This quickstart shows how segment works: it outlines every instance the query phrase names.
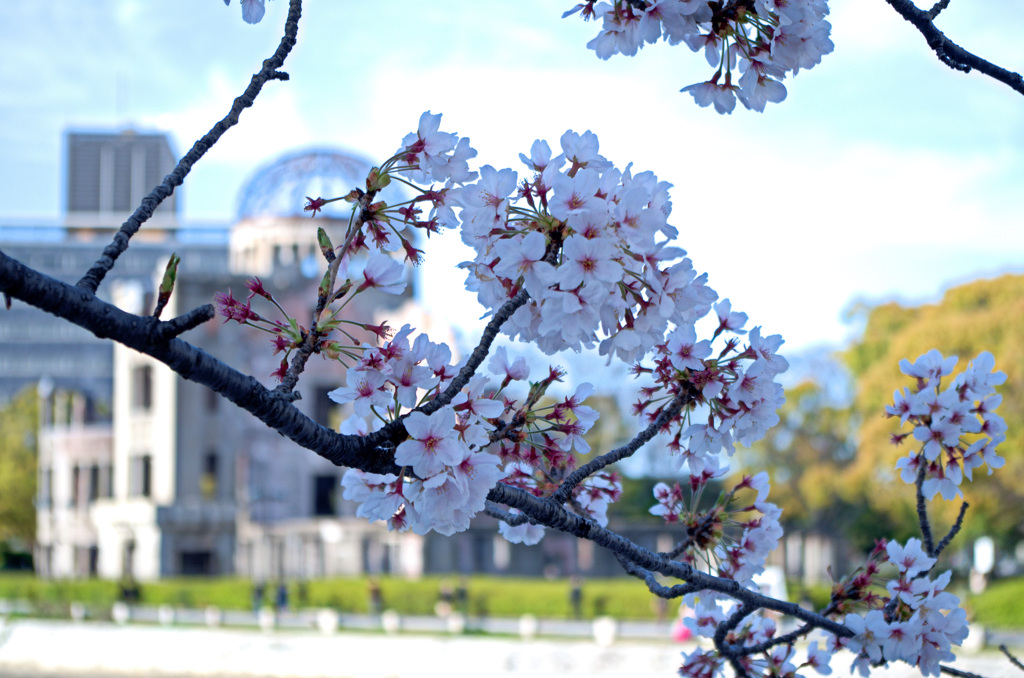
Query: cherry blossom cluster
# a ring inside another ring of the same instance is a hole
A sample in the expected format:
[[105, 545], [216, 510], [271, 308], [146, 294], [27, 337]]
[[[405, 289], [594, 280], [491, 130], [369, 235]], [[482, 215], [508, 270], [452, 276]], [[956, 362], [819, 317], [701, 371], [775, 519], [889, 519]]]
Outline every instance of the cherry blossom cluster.
[[[349, 368], [345, 386], [327, 394], [335, 403], [350, 404], [354, 412], [342, 432], [366, 435], [370, 430], [407, 413], [404, 423], [408, 438], [394, 449], [394, 462], [403, 468], [403, 474], [372, 474], [351, 468], [343, 477], [344, 497], [360, 504], [356, 514], [371, 520], [385, 520], [391, 529], [424, 533], [432, 529], [446, 536], [468, 528], [470, 519], [483, 508], [487, 492], [504, 476], [498, 456], [486, 452], [494, 426], [489, 422], [502, 413], [505, 405], [484, 395], [487, 379], [479, 374], [448, 404], [428, 415], [413, 409], [439, 394], [457, 373], [449, 346], [433, 343], [422, 333], [410, 344], [411, 327], [406, 325], [381, 348], [367, 347], [359, 361]], [[375, 424], [368, 424], [365, 417], [372, 417]]]
[[[800, 661], [796, 648], [792, 643], [778, 645], [755, 656], [744, 656], [739, 661], [747, 676], [762, 676], [766, 678], [799, 678], [801, 669], [809, 668], [824, 676], [831, 673], [829, 652], [819, 640], [809, 643], [804, 660]], [[699, 647], [690, 652], [683, 652], [684, 662], [678, 673], [685, 678], [708, 678], [725, 675], [726, 658], [716, 651]], [[748, 618], [734, 631], [727, 634], [727, 643], [738, 645], [751, 645], [769, 642], [775, 636], [777, 629], [773, 620], [763, 617]]]
[[737, 99], [749, 110], [763, 111], [767, 103], [778, 103], [785, 99], [787, 92], [781, 81], [789, 74], [796, 75], [800, 69], [809, 69], [820, 63], [821, 57], [834, 49], [830, 34], [831, 26], [825, 19], [829, 12], [827, 0], [616, 0], [611, 2], [588, 0], [567, 11], [563, 17], [578, 13], [585, 19], [601, 19], [603, 28], [587, 45], [603, 60], [619, 53], [631, 56], [646, 44], [663, 39], [673, 45], [684, 43], [694, 51], [702, 51], [708, 63], [717, 69], [709, 80], [683, 88], [702, 108], [713, 104], [718, 113], [732, 113]]
[[913, 431], [893, 435], [893, 442], [899, 444], [911, 437], [918, 444], [896, 463], [904, 483], [913, 484], [923, 472], [922, 492], [928, 500], [939, 494], [947, 500], [962, 496], [960, 486], [964, 478], [970, 481], [976, 468], [987, 464], [990, 474], [1005, 463], [995, 450], [1005, 440], [1006, 422], [995, 412], [1003, 398], [995, 392], [995, 387], [1005, 381], [1006, 374], [994, 371], [994, 358], [989, 352], [983, 352], [943, 389], [942, 379], [951, 374], [958, 360], [955, 356], [946, 358], [934, 348], [911, 363], [905, 359], [900, 362], [900, 371], [916, 380], [914, 386], [894, 393], [894, 403], [885, 409], [890, 417], [900, 417], [901, 425], [912, 424]]
[[599, 153], [598, 137], [589, 131], [582, 134], [568, 131], [560, 138], [561, 153], [554, 155], [546, 141], [534, 141], [530, 156], [520, 155], [533, 177], [520, 183], [516, 171], [483, 166], [478, 181], [458, 189], [462, 240], [477, 252], [475, 259], [461, 265], [469, 271], [467, 288], [477, 293], [481, 305], [493, 311], [525, 288], [531, 301], [517, 310], [503, 330], [515, 338], [536, 344], [547, 353], [598, 346], [602, 355], [613, 355], [627, 362], [639, 359], [663, 341], [670, 327], [691, 325], [708, 312], [717, 294], [706, 285], [706, 275], [698, 275], [683, 250], [668, 244], [678, 233], [667, 221], [671, 207], [667, 185], [650, 172], [619, 171]]
[[[498, 481], [527, 489], [537, 496], [545, 496], [557, 489], [558, 481], [575, 467], [573, 450], [584, 455], [590, 449], [583, 437], [597, 419], [596, 411], [582, 403], [594, 390], [590, 384], [581, 384], [574, 393], [550, 405], [538, 405], [548, 387], [563, 375], [553, 368], [543, 380], [533, 384], [522, 403], [502, 392], [512, 382], [525, 380], [530, 374], [523, 358], [510, 362], [504, 347], [498, 347], [487, 366], [502, 381], [496, 390], [487, 377], [479, 373], [446, 405], [428, 415], [413, 409], [437, 397], [457, 373], [449, 348], [420, 335], [410, 344], [411, 327], [406, 326], [381, 348], [366, 347], [362, 358], [348, 370], [346, 385], [327, 394], [333, 401], [351, 406], [354, 413], [341, 432], [365, 436], [370, 430], [406, 414], [404, 424], [409, 437], [398, 445], [393, 457], [403, 474], [372, 474], [352, 469], [343, 476], [344, 498], [358, 502], [357, 516], [386, 521], [391, 529], [424, 532], [432, 529], [446, 535], [467, 529], [471, 518], [483, 508], [487, 493]], [[615, 474], [595, 474], [575, 488], [568, 502], [569, 508], [606, 526], [608, 504], [618, 498], [622, 489]], [[544, 530], [527, 522], [513, 526], [502, 523], [501, 533], [512, 542], [537, 543]]]
[[[775, 412], [784, 399], [775, 378], [789, 366], [776, 352], [783, 341], [776, 334], [762, 339], [759, 327], [750, 332], [743, 350], [735, 337], [728, 339], [721, 351], [712, 357], [710, 340], [697, 342], [695, 323], [715, 309], [719, 324], [712, 337], [745, 334], [746, 315], [733, 311], [727, 299], [713, 306], [718, 294], [707, 285], [707, 274], [698, 275], [683, 250], [668, 244], [679, 232], [667, 223], [671, 207], [667, 185], [652, 174], [618, 170], [600, 154], [597, 136], [567, 131], [560, 139], [561, 154], [553, 155], [548, 143], [537, 140], [521, 159], [532, 171], [531, 178], [520, 183], [516, 171], [483, 166], [476, 182], [452, 185], [472, 178], [465, 161], [476, 153], [455, 135], [439, 131], [439, 116], [423, 113], [417, 133], [409, 135], [395, 157], [409, 163], [391, 170], [417, 181], [445, 181], [444, 187], [416, 188], [421, 194], [411, 202], [431, 205], [428, 221], [416, 220], [414, 226], [435, 223], [460, 227], [463, 241], [477, 251], [474, 260], [461, 265], [469, 271], [467, 287], [476, 292], [482, 305], [492, 313], [525, 289], [530, 298], [502, 328], [511, 337], [534, 343], [547, 353], [598, 346], [600, 353], [631, 362], [655, 355], [655, 367], [636, 369], [654, 373], [657, 382], [636, 410], [654, 418], [658, 411], [657, 398], [693, 390], [692, 405], [708, 405], [708, 423], [682, 428], [673, 443], [698, 473], [722, 447], [731, 452], [734, 439], [749, 445], [778, 420]], [[688, 422], [692, 407], [679, 420]]]
[[[316, 332], [315, 352], [348, 364], [366, 349], [346, 327], [359, 328], [383, 338], [391, 331], [387, 326], [357, 322], [343, 317], [343, 311], [355, 296], [368, 290], [397, 295], [406, 291], [407, 269], [394, 253], [403, 252], [405, 260], [420, 263], [423, 251], [414, 246], [410, 228], [431, 233], [453, 223], [454, 215], [449, 204], [448, 190], [455, 184], [475, 179], [477, 173], [469, 171], [467, 160], [477, 155], [465, 139], [459, 140], [456, 135], [437, 131], [441, 116], [428, 113], [421, 115], [418, 131], [407, 136], [398, 152], [368, 174], [364, 189], [356, 188], [346, 195], [332, 198], [307, 198], [305, 209], [315, 215], [329, 203], [342, 200], [353, 204], [352, 213], [343, 244], [335, 246], [322, 227], [317, 231], [318, 241], [327, 266], [318, 291], [318, 302], [313, 323], [307, 327], [290, 316], [255, 277], [246, 284], [251, 293], [244, 302], [234, 298], [230, 292], [216, 295], [218, 310], [227, 319], [272, 333], [275, 353], [283, 352], [284, 356], [273, 376], [283, 379], [288, 370], [291, 352], [300, 347], [312, 330]], [[415, 198], [391, 204], [380, 198], [380, 193], [394, 180], [412, 186], [407, 179], [429, 182], [436, 179], [447, 182], [444, 188], [427, 191], [419, 190]], [[252, 310], [253, 297], [260, 297], [274, 306], [282, 319], [269, 319]], [[423, 219], [420, 203], [431, 204], [431, 215]]]
[[[746, 616], [725, 635], [724, 642], [733, 647], [749, 647], [761, 644], [774, 644], [769, 649], [744, 654], [737, 658], [747, 675], [767, 678], [800, 677], [804, 668], [822, 675], [832, 674], [830, 663], [835, 651], [851, 641], [845, 639], [841, 642], [827, 632], [809, 644], [800, 660], [793, 642], [776, 642], [777, 626], [771, 618], [756, 613]], [[831, 603], [822, 613], [834, 619], [855, 609], [880, 610], [888, 600], [877, 592], [881, 587], [879, 572], [888, 557], [884, 540], [876, 546], [867, 563], [833, 586]], [[704, 591], [684, 597], [684, 603], [694, 608], [694, 615], [683, 620], [697, 636], [712, 637], [740, 608], [737, 602], [719, 593]], [[680, 675], [695, 678], [710, 678], [724, 675], [728, 660], [720, 653], [699, 647], [690, 652], [684, 652]], [[767, 485], [760, 485], [754, 477], [747, 476], [730, 494], [745, 486], [757, 489], [761, 497]], [[748, 582], [744, 588], [755, 588]]]
[[[731, 490], [722, 494], [711, 508], [702, 511], [697, 504], [710, 479], [722, 475], [724, 470], [713, 473], [706, 472], [689, 475], [688, 491], [676, 483], [671, 487], [664, 483], [658, 483], [653, 490], [657, 504], [650, 509], [651, 514], [661, 516], [669, 523], [678, 523], [686, 528], [687, 538], [675, 551], [681, 561], [710, 568], [717, 575], [746, 584], [751, 582], [753, 577], [762, 571], [766, 557], [775, 548], [782, 533], [778, 520], [782, 512], [776, 506], [765, 501], [770, 488], [766, 471], [746, 476]], [[739, 501], [736, 494], [744, 490], [753, 490], [756, 494], [755, 499]]]
[[[779, 335], [761, 337], [761, 328], [755, 326], [741, 342], [747, 315], [732, 310], [728, 299], [714, 305], [718, 325], [710, 340], [698, 340], [693, 326], [677, 327], [656, 348], [653, 365], [636, 364], [633, 369], [636, 374], [650, 376], [654, 383], [641, 389], [634, 411], [652, 421], [659, 416], [670, 398], [686, 398], [687, 406], [670, 423], [675, 432], [667, 447], [678, 455], [681, 466], [687, 466], [691, 475], [713, 477], [725, 472], [720, 452], [733, 455], [736, 442], [747, 446], [758, 440], [779, 421], [777, 411], [784, 402], [784, 388], [774, 379], [788, 368], [788, 362], [777, 352], [783, 341]], [[713, 342], [720, 337], [724, 338], [724, 346], [716, 352]]]
[[[392, 233], [405, 242], [395, 222], [432, 232], [444, 226], [460, 227], [463, 240], [478, 252], [474, 260], [461, 265], [470, 271], [468, 284], [490, 313], [525, 293], [529, 295], [501, 329], [512, 337], [535, 343], [548, 353], [597, 346], [601, 353], [634, 362], [652, 354], [655, 366], [634, 368], [654, 375], [654, 385], [645, 388], [635, 411], [654, 420], [671, 397], [685, 397], [686, 405], [669, 423], [678, 430], [671, 444], [695, 473], [714, 472], [717, 452], [755, 441], [778, 419], [774, 412], [784, 399], [775, 377], [788, 366], [776, 352], [782, 341], [776, 336], [762, 339], [756, 327], [740, 346], [747, 315], [732, 311], [728, 300], [715, 304], [717, 296], [681, 250], [668, 244], [678, 233], [667, 221], [671, 206], [666, 185], [650, 173], [621, 172], [601, 155], [595, 134], [567, 132], [559, 139], [562, 152], [554, 157], [547, 142], [537, 141], [523, 159], [533, 175], [520, 183], [514, 170], [482, 166], [478, 175], [467, 166], [476, 153], [465, 138], [440, 130], [440, 115], [426, 112], [393, 156], [372, 171], [362, 189], [343, 197], [361, 206], [359, 230], [345, 242], [342, 265], [334, 265], [339, 281], [347, 269], [343, 259], [371, 242], [387, 250]], [[598, 416], [582, 403], [594, 390], [585, 384], [555, 406], [543, 407], [539, 398], [562, 373], [554, 371], [533, 386], [521, 402], [506, 396], [470, 421], [460, 421], [463, 448], [499, 457], [505, 483], [547, 497], [575, 467], [576, 455], [590, 452], [584, 437]], [[351, 402], [357, 415], [388, 422], [423, 403], [444, 387], [445, 360], [425, 365], [426, 350], [398, 348], [394, 339], [388, 346], [400, 359], [367, 347], [348, 375], [348, 386], [332, 393], [337, 402]], [[615, 475], [601, 471], [573, 485], [567, 507], [604, 525], [608, 504], [622, 491]], [[401, 495], [412, 508], [416, 484], [374, 478], [366, 481], [392, 498], [385, 519], [398, 526], [421, 527], [412, 511], [391, 511]], [[410, 468], [413, 480], [447, 474], [463, 458], [432, 438], [426, 448], [448, 451], [443, 460], [419, 471], [399, 446], [396, 463]], [[498, 392], [527, 375], [499, 351], [491, 368], [503, 380]], [[395, 181], [406, 184], [417, 196], [397, 206], [377, 200], [376, 192]], [[388, 289], [399, 277], [389, 267], [350, 286]], [[513, 520], [502, 531], [512, 540], [539, 538], [536, 526]], [[713, 310], [719, 323], [710, 340], [696, 342], [695, 323]], [[468, 388], [474, 394], [484, 393], [484, 377], [476, 375]], [[711, 340], [726, 336], [724, 349], [712, 356]], [[319, 197], [306, 206], [314, 212], [330, 201]], [[382, 254], [372, 261], [397, 267], [399, 263]], [[447, 517], [441, 529], [456, 529]], [[707, 415], [707, 424], [690, 421]]]
[[831, 637], [831, 649], [847, 648], [857, 654], [853, 667], [866, 676], [871, 668], [892, 661], [903, 661], [920, 668], [923, 675], [940, 675], [940, 662], [956, 659], [950, 648], [963, 642], [968, 633], [966, 613], [959, 605], [959, 598], [945, 590], [952, 575], [948, 570], [933, 580], [928, 575], [936, 561], [922, 550], [920, 539], [909, 539], [904, 547], [893, 541], [886, 546], [887, 560], [896, 567], [898, 576], [887, 583], [888, 599], [883, 599], [884, 607], [861, 614], [847, 614], [842, 623], [856, 634], [851, 638]]
[[[758, 591], [755, 577], [763, 571], [767, 556], [776, 548], [783, 533], [778, 521], [782, 511], [766, 500], [770, 488], [766, 472], [746, 476], [730, 491], [722, 494], [711, 509], [700, 511], [698, 501], [710, 477], [710, 473], [690, 474], [689, 501], [685, 498], [686, 491], [677, 483], [670, 487], [662, 482], [655, 486], [654, 495], [658, 503], [651, 510], [652, 514], [663, 516], [668, 522], [678, 522], [686, 527], [687, 538], [672, 551], [671, 555], [719, 577], [736, 581], [742, 588]], [[682, 602], [694, 611], [684, 622], [696, 636], [714, 638], [719, 629], [738, 610], [741, 603], [725, 594], [706, 590], [686, 595]], [[748, 673], [775, 676], [794, 673], [799, 667], [793, 664], [795, 652], [792, 644], [773, 648], [759, 656], [744, 657], [744, 666]], [[774, 620], [759, 614], [751, 614], [742, 619], [728, 634], [726, 640], [730, 645], [744, 646], [767, 642], [775, 635], [776, 627]], [[721, 671], [726, 661], [722, 655], [698, 648], [684, 655], [680, 674], [684, 676], [709, 677]], [[811, 648], [810, 659], [804, 665], [827, 665], [827, 659], [816, 645]], [[756, 492], [754, 500], [747, 499], [745, 489]], [[742, 492], [745, 500], [739, 501], [737, 495]]]
[[[245, 284], [250, 293], [244, 301], [235, 298], [231, 292], [216, 293], [214, 299], [219, 314], [225, 318], [225, 322], [232, 321], [270, 333], [274, 354], [283, 354], [280, 364], [271, 375], [281, 381], [287, 372], [292, 351], [300, 347], [309, 333], [309, 328], [302, 324], [288, 313], [258, 277], [251, 277]], [[404, 267], [387, 254], [376, 253], [369, 256], [359, 272], [349, 276], [343, 267], [341, 272], [346, 275], [345, 284], [337, 291], [328, 294], [329, 275], [325, 275], [318, 295], [325, 301], [330, 297], [333, 302], [343, 298], [349, 299], [368, 289], [377, 289], [384, 293], [401, 294], [406, 286]], [[318, 318], [315, 325], [319, 336], [312, 350], [327, 359], [345, 360], [353, 357], [361, 348], [355, 338], [345, 327], [384, 338], [390, 330], [385, 324], [375, 325], [339, 317], [345, 302], [333, 312]], [[254, 298], [262, 299], [273, 308], [277, 318], [269, 318], [251, 309]]]
[[[509, 475], [503, 482], [523, 489], [538, 497], [548, 496], [555, 492], [565, 477], [575, 469], [577, 456], [590, 453], [590, 447], [584, 437], [598, 419], [598, 412], [582, 403], [595, 391], [590, 383], [580, 384], [573, 394], [547, 406], [536, 405], [539, 394], [562, 375], [559, 371], [550, 371], [546, 378], [534, 386], [530, 395], [521, 403], [508, 401], [509, 407], [500, 425], [503, 433], [496, 452], [506, 464]], [[609, 505], [620, 498], [622, 487], [618, 475], [613, 472], [599, 472], [585, 478], [573, 489], [566, 507], [571, 511], [591, 519], [603, 527], [608, 524], [607, 512]], [[544, 535], [541, 527], [527, 523], [516, 525], [502, 524], [501, 532], [511, 543], [536, 543]]]

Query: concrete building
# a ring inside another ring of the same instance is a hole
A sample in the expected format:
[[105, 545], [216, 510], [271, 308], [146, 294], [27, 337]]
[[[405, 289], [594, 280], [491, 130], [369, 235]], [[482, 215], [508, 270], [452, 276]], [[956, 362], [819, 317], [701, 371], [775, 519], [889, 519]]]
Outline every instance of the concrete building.
[[[0, 384], [8, 395], [42, 377], [46, 385], [39, 471], [37, 568], [45, 577], [96, 576], [144, 580], [173, 575], [242, 573], [259, 578], [404, 569], [422, 571], [416, 557], [397, 554], [423, 551], [415, 539], [402, 550], [382, 525], [369, 525], [340, 501], [340, 469], [287, 440], [204, 387], [184, 380], [150, 358], [102, 340], [21, 304], [0, 325]], [[305, 194], [333, 195], [360, 184], [370, 164], [337, 151], [318, 150], [289, 155], [258, 170], [243, 193], [238, 221], [229, 228], [190, 229], [177, 223], [174, 200], [137, 236], [101, 288], [101, 294], [126, 311], [151, 313], [159, 277], [172, 251], [181, 255], [178, 282], [164, 318], [211, 301], [215, 292], [243, 291], [247, 275], [259, 272], [291, 315], [302, 320], [311, 312], [322, 267], [315, 229], [323, 226], [340, 243], [348, 214], [330, 211], [311, 222], [302, 212]], [[85, 272], [137, 200], [173, 168], [173, 155], [165, 136], [131, 132], [93, 135], [75, 132], [66, 137], [66, 217], [62, 226], [0, 230], [0, 248], [25, 263], [72, 283]], [[246, 374], [269, 378], [278, 363], [263, 333], [213, 320], [185, 336], [191, 342]], [[299, 407], [324, 426], [338, 423], [326, 393], [344, 381], [344, 366], [315, 358], [300, 383]], [[371, 322], [417, 314], [409, 292], [401, 297], [378, 297], [353, 305], [352, 315]]]
[[[454, 573], [613, 576], [622, 572], [612, 554], [566, 535], [550, 534], [536, 547], [509, 544], [498, 534], [495, 520], [480, 515], [468, 531], [449, 537], [392, 533], [355, 515], [356, 506], [341, 499], [341, 469], [293, 443], [202, 386], [183, 380], [158, 362], [18, 303], [0, 322], [0, 394], [12, 394], [21, 386], [42, 380], [43, 417], [40, 441], [36, 568], [41, 576], [150, 580], [166, 576], [238, 574], [259, 581], [295, 580], [334, 575]], [[158, 279], [172, 251], [182, 256], [177, 283], [165, 319], [210, 301], [216, 291], [242, 293], [247, 275], [259, 274], [293, 318], [309, 318], [322, 268], [315, 230], [323, 226], [339, 244], [348, 218], [345, 203], [335, 203], [314, 221], [301, 211], [307, 196], [337, 196], [360, 184], [369, 164], [339, 152], [322, 149], [288, 155], [257, 170], [243, 192], [236, 221], [229, 226], [199, 229], [179, 225], [171, 203], [159, 221], [145, 227], [100, 288], [101, 295], [127, 311], [151, 313]], [[172, 157], [166, 138], [132, 132], [119, 134], [71, 134], [67, 141], [67, 217], [60, 226], [0, 230], [0, 249], [31, 266], [72, 283], [88, 268], [132, 207], [111, 185], [129, 182], [133, 199], [171, 170]], [[278, 362], [264, 333], [214, 319], [183, 337], [231, 366], [270, 385]], [[454, 346], [450, 331], [438, 319], [426, 317], [412, 301], [412, 285], [406, 295], [365, 298], [349, 310], [354, 318], [400, 326], [407, 322]], [[344, 366], [315, 357], [301, 379], [299, 408], [324, 426], [336, 426], [343, 416], [325, 394], [344, 382]], [[640, 544], [663, 551], [671, 547], [671, 531], [659, 526], [625, 531]]]

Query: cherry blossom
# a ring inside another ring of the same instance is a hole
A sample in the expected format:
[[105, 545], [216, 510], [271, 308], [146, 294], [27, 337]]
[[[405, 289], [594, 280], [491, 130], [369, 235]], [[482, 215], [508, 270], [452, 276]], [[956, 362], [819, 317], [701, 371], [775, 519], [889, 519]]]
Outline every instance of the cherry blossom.
[[[901, 371], [915, 380], [914, 387], [894, 392], [894, 403], [885, 408], [889, 417], [899, 417], [900, 425], [913, 424], [912, 439], [922, 445], [912, 450], [896, 464], [905, 483], [916, 483], [923, 465], [924, 477], [921, 488], [924, 498], [929, 499], [939, 495], [948, 500], [962, 496], [960, 486], [964, 478], [970, 481], [976, 468], [988, 464], [989, 472], [1002, 466], [1004, 461], [994, 450], [1004, 440], [1005, 422], [995, 411], [1001, 402], [1001, 397], [995, 393], [995, 386], [1005, 381], [1005, 373], [994, 371], [994, 358], [987, 352], [981, 354], [943, 389], [942, 380], [952, 374], [958, 359], [954, 356], [945, 357], [935, 349], [921, 356], [913, 363], [905, 359], [900, 362]], [[908, 437], [907, 433], [893, 435], [894, 442], [901, 445]]]
[[454, 410], [450, 407], [445, 407], [430, 415], [425, 415], [419, 412], [412, 412], [405, 421], [405, 427], [411, 439], [400, 444], [395, 453], [395, 463], [404, 466], [411, 466], [414, 473], [421, 477], [432, 476], [440, 473], [444, 467], [459, 464], [464, 457], [464, 449], [454, 435], [456, 419]]
[[374, 253], [369, 258], [362, 273], [363, 281], [357, 286], [357, 291], [372, 288], [388, 294], [402, 294], [406, 287], [406, 274], [404, 266], [389, 255], [382, 253]]
[[[265, 12], [264, 0], [240, 0], [240, 4], [242, 8], [242, 15], [245, 22], [251, 24], [255, 24], [261, 21], [264, 16]], [[230, 0], [223, 0], [226, 6], [230, 4]]]
[[[745, 329], [749, 317], [718, 296], [676, 243], [680, 232], [669, 223], [672, 206], [667, 185], [651, 173], [617, 168], [601, 155], [597, 135], [568, 131], [560, 137], [561, 155], [539, 140], [520, 158], [534, 174], [519, 184], [516, 172], [484, 165], [476, 175], [467, 168], [474, 153], [466, 140], [440, 130], [440, 116], [427, 112], [397, 154], [370, 173], [357, 237], [350, 237], [321, 284], [321, 298], [334, 301], [370, 288], [398, 294], [404, 287], [405, 266], [385, 251], [392, 234], [405, 244], [407, 235], [389, 225], [397, 210], [402, 225], [437, 230], [436, 217], [460, 231], [475, 257], [462, 265], [487, 314], [506, 313], [501, 331], [550, 353], [596, 347], [602, 355], [629, 362], [637, 381], [636, 414], [676, 457], [686, 478], [680, 483], [655, 485], [653, 514], [681, 527], [681, 542], [670, 557], [739, 588], [693, 592], [683, 599], [696, 613], [688, 626], [709, 639], [729, 619], [731, 647], [760, 646], [741, 661], [752, 676], [797, 675], [804, 667], [829, 675], [828, 649], [847, 647], [858, 656], [853, 667], [867, 672], [871, 664], [897, 660], [920, 665], [926, 674], [934, 673], [966, 635], [966, 620], [957, 598], [945, 590], [951, 575], [930, 576], [939, 548], [927, 553], [921, 541], [881, 543], [859, 573], [834, 588], [832, 618], [840, 618], [852, 636], [834, 635], [811, 645], [802, 664], [792, 642], [778, 642], [775, 621], [750, 611], [737, 591], [758, 591], [756, 580], [782, 537], [781, 510], [769, 501], [768, 473], [748, 474], [711, 504], [699, 500], [711, 481], [725, 476], [736, 445], [751, 445], [775, 424], [785, 394], [777, 379], [787, 368], [780, 336]], [[477, 371], [486, 354], [454, 363], [452, 350], [405, 325], [392, 336], [387, 326], [356, 323], [382, 343], [357, 347], [321, 342], [320, 351], [351, 360], [344, 385], [328, 394], [355, 412], [341, 427], [347, 434], [365, 436], [387, 424], [393, 431], [395, 473], [374, 474], [351, 468], [342, 479], [345, 498], [358, 502], [357, 515], [386, 522], [390, 529], [449, 535], [466, 529], [482, 510], [499, 519], [499, 534], [513, 543], [536, 544], [545, 533], [536, 516], [495, 502], [491, 493], [503, 485], [556, 506], [597, 531], [608, 524], [610, 508], [623, 492], [620, 478], [608, 468], [578, 470], [599, 412], [585, 403], [596, 391], [591, 383], [578, 383], [568, 396], [547, 393], [565, 374], [559, 367], [526, 385], [530, 372], [523, 357], [511, 361], [506, 346], [495, 346], [486, 365], [497, 380]], [[950, 380], [956, 361], [933, 351], [900, 366], [915, 384], [896, 392], [887, 413], [911, 429], [893, 436], [897, 442], [912, 441], [916, 447], [896, 464], [902, 479], [918, 485], [920, 499], [955, 497], [976, 468], [1003, 466], [995, 448], [1006, 438], [995, 387], [1006, 379], [985, 352]], [[702, 3], [665, 0], [623, 10], [603, 39], [617, 48], [657, 38], [652, 26], [704, 21]], [[293, 319], [270, 320], [251, 310], [250, 302], [268, 303], [285, 313], [261, 282], [251, 280], [245, 305], [227, 294], [219, 301], [224, 316], [271, 331], [286, 356], [309, 332]], [[683, 41], [721, 46], [751, 80], [777, 75], [778, 65], [700, 31], [683, 32]], [[774, 17], [779, 30], [807, 20], [809, 0], [759, 0], [752, 5]], [[724, 668], [723, 657], [698, 650], [684, 655], [683, 675], [709, 677]], [[395, 174], [419, 194], [396, 208], [370, 195]], [[333, 314], [313, 327], [327, 334], [340, 322]], [[713, 312], [710, 336], [702, 339], [695, 328]], [[422, 222], [421, 202], [434, 205], [430, 222]], [[880, 569], [887, 560], [896, 574], [884, 582]], [[324, 234], [320, 246], [329, 262], [332, 246]], [[444, 393], [459, 374], [460, 390]]]

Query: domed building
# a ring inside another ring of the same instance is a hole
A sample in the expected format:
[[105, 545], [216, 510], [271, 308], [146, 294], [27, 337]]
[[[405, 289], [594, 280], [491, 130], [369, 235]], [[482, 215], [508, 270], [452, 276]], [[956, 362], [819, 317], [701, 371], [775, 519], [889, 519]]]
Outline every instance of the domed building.
[[[354, 188], [364, 188], [367, 174], [373, 166], [370, 161], [336, 149], [314, 148], [289, 153], [257, 169], [241, 191], [236, 222], [232, 227], [230, 237], [230, 263], [232, 272], [264, 276], [276, 271], [298, 267], [307, 278], [318, 278], [322, 260], [316, 240], [317, 227], [323, 227], [336, 245], [341, 244], [351, 213], [351, 203], [340, 201], [326, 205], [314, 220], [304, 208], [310, 198], [333, 198], [347, 194]], [[398, 191], [390, 187], [381, 196], [390, 203], [403, 198]]]
[[[342, 500], [339, 484], [343, 470], [295, 444], [201, 385], [182, 379], [148, 356], [115, 345], [112, 358], [112, 420], [83, 438], [83, 422], [57, 421], [42, 430], [41, 483], [50, 501], [39, 510], [38, 550], [41, 576], [58, 577], [87, 575], [143, 581], [169, 576], [237, 574], [264, 582], [329, 575], [390, 572], [417, 574], [423, 571], [423, 538], [389, 533], [385, 526], [354, 517], [356, 506]], [[218, 291], [245, 298], [246, 278], [258, 274], [288, 315], [307, 327], [326, 263], [317, 243], [317, 229], [323, 226], [337, 246], [343, 242], [351, 211], [348, 202], [331, 204], [313, 219], [303, 209], [307, 197], [336, 197], [364, 184], [371, 162], [336, 150], [318, 149], [290, 153], [257, 170], [240, 193], [238, 218], [215, 248], [218, 258], [201, 258], [172, 232], [158, 247], [160, 258], [152, 258], [132, 278], [110, 286], [115, 303], [129, 311], [144, 313], [167, 256], [177, 249], [187, 274], [179, 275], [165, 318], [210, 302]], [[281, 360], [266, 333], [215, 319], [188, 333], [189, 342], [242, 373], [252, 375], [270, 388]], [[437, 339], [452, 341], [448, 332], [418, 309], [410, 283], [402, 296], [367, 290], [345, 307], [344, 316], [354, 321], [401, 327], [406, 321]], [[350, 410], [331, 401], [326, 394], [344, 383], [346, 368], [341, 362], [314, 357], [299, 381], [297, 407], [322, 426], [335, 427]], [[256, 311], [279, 320], [276, 309], [253, 298]], [[391, 203], [402, 200], [400, 188], [381, 198]]]

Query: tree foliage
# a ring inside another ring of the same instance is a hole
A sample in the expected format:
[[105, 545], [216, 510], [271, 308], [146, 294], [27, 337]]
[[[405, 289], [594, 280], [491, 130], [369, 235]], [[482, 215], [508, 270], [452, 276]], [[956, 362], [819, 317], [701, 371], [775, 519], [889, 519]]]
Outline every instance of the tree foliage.
[[36, 522], [35, 499], [37, 480], [37, 457], [38, 399], [34, 387], [23, 390], [0, 411], [0, 541], [17, 539], [29, 545], [35, 540]]
[[[1009, 423], [1024, 422], [1024, 347], [1019, 338], [1024, 335], [1024, 276], [1008, 275], [994, 279], [978, 281], [949, 289], [938, 303], [914, 306], [891, 302], [867, 309], [864, 334], [843, 356], [858, 385], [851, 412], [860, 419], [856, 455], [835, 487], [838, 496], [851, 503], [861, 503], [900, 522], [902, 533], [911, 530], [916, 523], [912, 497], [903, 492], [893, 464], [913, 440], [905, 441], [898, 450], [889, 439], [899, 429], [899, 420], [882, 415], [884, 406], [892, 402], [894, 391], [906, 385], [906, 377], [900, 374], [897, 362], [904, 357], [914, 358], [933, 348], [960, 358], [960, 367], [983, 351], [993, 352], [1008, 380], [998, 389], [1003, 398], [1000, 410]], [[962, 487], [970, 506], [964, 529], [967, 535], [993, 534], [1006, 540], [1020, 538], [1024, 515], [1024, 430], [1011, 424], [1002, 450], [1008, 464], [994, 475], [977, 474], [973, 483]], [[955, 519], [957, 506], [949, 502], [937, 508], [936, 516], [950, 523]]]
[[782, 521], [785, 526], [808, 531], [844, 531], [853, 523], [855, 506], [836, 500], [837, 488], [842, 485], [844, 474], [852, 462], [854, 447], [852, 422], [850, 409], [830, 404], [822, 386], [812, 381], [806, 381], [786, 391], [787, 403], [779, 410], [780, 422], [770, 434], [747, 449], [738, 451], [743, 468], [765, 470], [775, 483], [787, 487], [775, 500], [783, 511]]

